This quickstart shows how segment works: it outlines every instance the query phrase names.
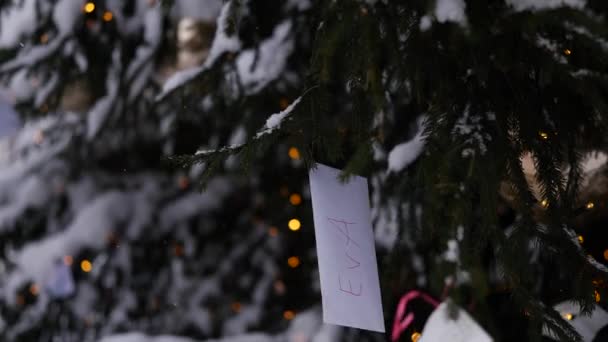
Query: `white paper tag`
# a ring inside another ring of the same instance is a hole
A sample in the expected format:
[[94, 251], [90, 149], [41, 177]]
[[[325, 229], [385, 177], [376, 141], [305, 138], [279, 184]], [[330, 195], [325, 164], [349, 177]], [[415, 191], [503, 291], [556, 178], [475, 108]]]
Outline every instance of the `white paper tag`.
[[493, 342], [492, 338], [474, 321], [466, 311], [458, 308], [458, 313], [455, 320], [449, 317], [448, 306], [448, 302], [442, 302], [428, 319], [422, 332], [420, 342], [438, 342], [442, 341], [459, 342]]
[[368, 194], [367, 179], [353, 175], [346, 184], [337, 180], [340, 170], [318, 164], [309, 174], [320, 277], [324, 323], [334, 324], [381, 332], [385, 331], [374, 240], [371, 224], [371, 215]]

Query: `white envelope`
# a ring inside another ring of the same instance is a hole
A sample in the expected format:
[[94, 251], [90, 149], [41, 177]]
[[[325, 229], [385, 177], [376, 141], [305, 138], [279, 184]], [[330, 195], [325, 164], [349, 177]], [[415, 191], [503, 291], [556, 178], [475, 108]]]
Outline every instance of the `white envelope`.
[[381, 332], [385, 331], [374, 240], [372, 229], [367, 180], [363, 177], [353, 176], [345, 183], [338, 181], [339, 170], [324, 165], [319, 164], [309, 173], [320, 278], [324, 322], [334, 324]]

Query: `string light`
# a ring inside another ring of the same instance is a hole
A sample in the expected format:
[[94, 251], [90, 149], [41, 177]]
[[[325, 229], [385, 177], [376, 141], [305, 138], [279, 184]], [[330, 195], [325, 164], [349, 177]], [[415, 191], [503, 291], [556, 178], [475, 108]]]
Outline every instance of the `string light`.
[[272, 226], [268, 229], [268, 234], [272, 237], [276, 237], [278, 234], [278, 229], [276, 227]]
[[174, 255], [179, 256], [177, 257], [183, 256], [184, 252], [184, 248], [181, 244], [177, 243], [175, 243], [173, 247], [174, 247], [173, 249]]
[[547, 140], [549, 136], [546, 132], [542, 131], [541, 132], [540, 130], [539, 135], [543, 140]]
[[281, 110], [285, 110], [289, 105], [289, 100], [286, 98], [281, 98], [279, 101], [279, 106]]
[[579, 235], [578, 238], [579, 243], [581, 243], [581, 245], [584, 241], [584, 239], [582, 235]]
[[295, 318], [295, 312], [291, 310], [285, 310], [283, 314], [284, 319], [289, 320], [293, 320], [291, 319]]
[[608, 249], [606, 249], [605, 251], [604, 249], [603, 255], [604, 259], [608, 261]]
[[37, 130], [34, 134], [33, 139], [34, 143], [39, 145], [43, 142], [44, 138], [44, 134], [42, 130]]
[[290, 194], [289, 200], [291, 204], [295, 206], [300, 205], [302, 201], [302, 197], [299, 194], [295, 193], [291, 195]]
[[294, 160], [296, 160], [300, 159], [300, 154], [299, 150], [295, 147], [290, 147], [288, 153], [289, 157]]
[[299, 266], [300, 264], [300, 259], [296, 256], [291, 256], [293, 257], [289, 257], [287, 263], [288, 261], [288, 265], [292, 268], [295, 268]]
[[542, 204], [540, 205], [544, 208], [546, 208], [550, 205], [549, 204], [548, 200], [544, 199], [543, 199], [540, 204]]
[[178, 187], [182, 190], [184, 190], [188, 188], [190, 184], [190, 181], [188, 177], [183, 175], [181, 175], [178, 179]]
[[32, 283], [29, 289], [30, 293], [35, 296], [37, 296], [39, 292], [39, 290], [38, 285], [34, 283], [33, 285]]
[[107, 22], [111, 21], [113, 18], [113, 13], [109, 11], [105, 11], [102, 17], [103, 20]]
[[73, 264], [73, 257], [70, 255], [66, 255], [63, 257], [63, 261], [65, 265], [70, 266]]
[[594, 207], [594, 203], [592, 202], [588, 202], [586, 205], [586, 209], [593, 209]]
[[288, 223], [288, 226], [290, 230], [294, 231], [298, 231], [301, 227], [301, 223], [299, 220], [294, 218], [295, 219], [291, 219]]
[[25, 299], [23, 295], [19, 294], [20, 295], [17, 295], [16, 299], [16, 303], [21, 306], [25, 304]]
[[569, 56], [570, 54], [571, 56], [572, 51], [569, 49], [564, 49], [564, 54]]
[[414, 332], [411, 336], [411, 340], [412, 342], [416, 342], [420, 339], [421, 335], [419, 332]]
[[92, 270], [92, 263], [88, 260], [84, 259], [83, 261], [82, 259], [80, 266], [83, 272], [88, 273]]
[[96, 6], [95, 5], [93, 2], [87, 2], [84, 6], [83, 8], [84, 12], [88, 13], [92, 13], [95, 9]]
[[569, 321], [573, 319], [573, 314], [569, 313], [568, 313], [564, 315], [564, 318]]
[[275, 293], [279, 295], [283, 295], [285, 293], [286, 289], [284, 282], [280, 280], [276, 280], [273, 285]]
[[598, 291], [596, 290], [594, 290], [594, 297], [596, 302], [599, 303], [601, 299], [601, 297]]

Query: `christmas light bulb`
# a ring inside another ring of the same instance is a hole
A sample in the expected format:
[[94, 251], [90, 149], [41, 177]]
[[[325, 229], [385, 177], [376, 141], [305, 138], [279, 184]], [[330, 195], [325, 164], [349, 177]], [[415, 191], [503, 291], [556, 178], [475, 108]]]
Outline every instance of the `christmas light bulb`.
[[288, 258], [288, 264], [291, 268], [295, 268], [299, 266], [300, 264], [300, 260], [297, 256], [293, 256]]
[[288, 152], [289, 157], [294, 160], [296, 160], [300, 159], [300, 155], [299, 150], [295, 147], [291, 147]]
[[73, 257], [69, 255], [67, 255], [63, 257], [63, 261], [65, 265], [70, 266], [72, 265], [73, 261]]
[[289, 200], [292, 205], [296, 206], [301, 204], [302, 200], [301, 196], [299, 194], [295, 193], [291, 195], [290, 194]]
[[84, 12], [88, 13], [92, 13], [95, 9], [96, 6], [95, 5], [93, 2], [87, 2], [84, 6], [83, 8]]
[[32, 295], [37, 296], [39, 292], [39, 287], [38, 289], [37, 283], [36, 285], [35, 283], [30, 286], [29, 290]]
[[287, 320], [293, 320], [291, 319], [295, 318], [295, 312], [291, 310], [286, 310], [285, 312], [284, 310], [283, 317]]
[[88, 260], [84, 259], [86, 260], [82, 260], [80, 265], [83, 272], [88, 273], [92, 270], [92, 263]]
[[104, 21], [108, 22], [112, 20], [113, 18], [113, 13], [109, 11], [105, 11], [102, 18], [103, 18]]
[[290, 230], [295, 231], [299, 230], [301, 227], [301, 222], [297, 219], [293, 218], [295, 219], [291, 219], [288, 223], [288, 226]]

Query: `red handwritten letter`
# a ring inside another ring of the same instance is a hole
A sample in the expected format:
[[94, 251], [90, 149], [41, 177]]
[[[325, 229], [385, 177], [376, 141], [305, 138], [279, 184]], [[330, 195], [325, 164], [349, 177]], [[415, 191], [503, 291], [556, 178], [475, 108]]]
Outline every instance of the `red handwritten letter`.
[[340, 274], [338, 277], [339, 283], [339, 287], [341, 291], [349, 294], [353, 296], [361, 296], [363, 288], [361, 283], [359, 283], [359, 292], [357, 293], [353, 292], [352, 284], [350, 280], [348, 280], [348, 289], [346, 289], [342, 287], [342, 282]]

